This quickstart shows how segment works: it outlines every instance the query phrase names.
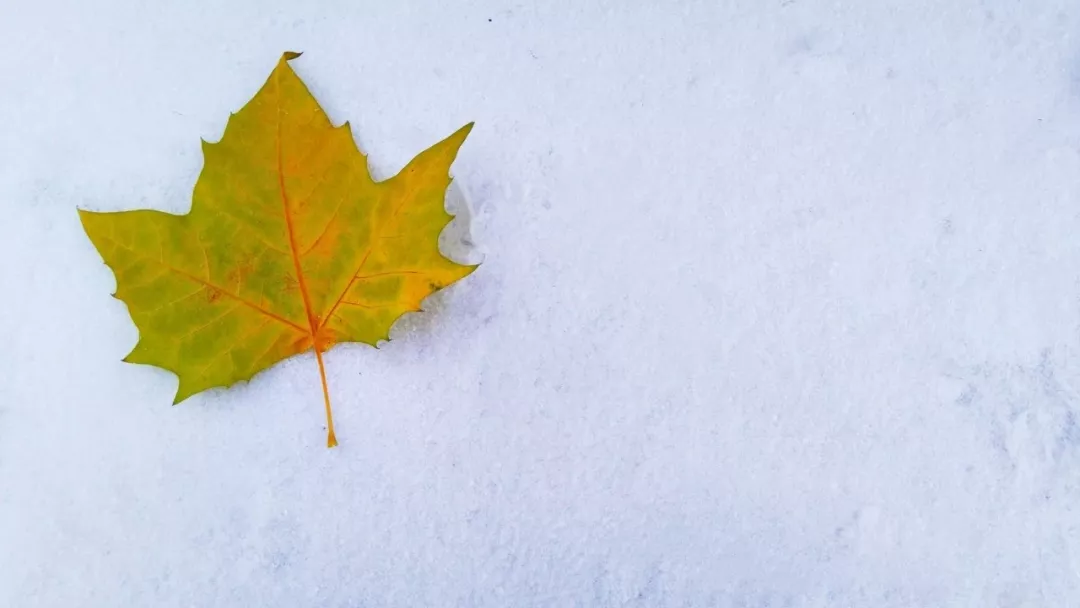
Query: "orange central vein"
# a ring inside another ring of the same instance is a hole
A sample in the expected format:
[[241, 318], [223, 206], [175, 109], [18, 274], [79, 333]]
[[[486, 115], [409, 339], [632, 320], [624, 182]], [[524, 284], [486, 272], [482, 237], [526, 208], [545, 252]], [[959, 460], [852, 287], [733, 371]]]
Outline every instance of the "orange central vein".
[[332, 447], [337, 445], [334, 429], [328, 388], [320, 345], [316, 337], [319, 327], [314, 315], [301, 264], [290, 209], [284, 176], [281, 128], [281, 117], [282, 111], [280, 73], [275, 76], [275, 86], [277, 95], [276, 156], [279, 189], [288, 236], [291, 256], [293, 261], [298, 283], [309, 324], [309, 330], [318, 365], [324, 398], [328, 431], [327, 446]]

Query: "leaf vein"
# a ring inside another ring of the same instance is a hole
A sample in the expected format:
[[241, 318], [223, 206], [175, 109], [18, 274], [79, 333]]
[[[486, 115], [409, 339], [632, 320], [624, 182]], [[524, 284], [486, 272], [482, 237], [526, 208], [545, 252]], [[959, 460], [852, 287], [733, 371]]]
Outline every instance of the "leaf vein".
[[[222, 294], [235, 300], [249, 307], [294, 329], [304, 333], [308, 331], [299, 325], [287, 319], [267, 310], [260, 306], [243, 298], [237, 294], [233, 293], [228, 290], [205, 281], [196, 276], [165, 263], [161, 264], [168, 270], [199, 284], [218, 290]], [[131, 253], [146, 258], [145, 254], [122, 244], [115, 240], [107, 237], [102, 237], [113, 243], [114, 246], [127, 251]]]

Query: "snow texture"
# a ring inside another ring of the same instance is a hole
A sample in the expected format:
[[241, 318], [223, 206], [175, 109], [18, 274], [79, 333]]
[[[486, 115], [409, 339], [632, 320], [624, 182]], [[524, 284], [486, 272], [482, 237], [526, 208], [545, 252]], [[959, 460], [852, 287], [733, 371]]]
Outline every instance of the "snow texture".
[[[1073, 0], [839, 0], [463, 2], [0, 0], [0, 607], [389, 606], [1080, 607], [1080, 5]], [[380, 179], [469, 120], [477, 122], [454, 167], [459, 218], [446, 246], [482, 268], [397, 324], [383, 347], [343, 346], [327, 356], [340, 448], [327, 451], [315, 358], [298, 356], [233, 389], [209, 391], [173, 408], [174, 375], [120, 362], [138, 337], [122, 303], [109, 297], [115, 282], [79, 226], [75, 208], [186, 210], [202, 162], [199, 139], [218, 139], [228, 117], [255, 93], [285, 49], [305, 52], [293, 65], [336, 122], [348, 120]]]

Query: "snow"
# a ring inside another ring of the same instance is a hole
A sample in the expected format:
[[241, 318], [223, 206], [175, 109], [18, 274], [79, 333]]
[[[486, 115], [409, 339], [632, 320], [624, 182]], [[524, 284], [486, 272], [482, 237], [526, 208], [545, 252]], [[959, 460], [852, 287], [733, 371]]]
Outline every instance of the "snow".
[[[42, 0], [0, 4], [0, 485], [0, 606], [713, 606], [768, 607], [1077, 606], [1080, 595], [1080, 6], [1071, 0], [618, 2], [366, 2]], [[115, 281], [81, 230], [75, 208], [186, 210], [202, 162], [198, 139], [217, 140], [229, 114], [251, 97], [285, 49], [305, 52], [293, 65], [336, 122], [348, 120], [380, 177], [390, 176], [414, 155], [470, 120], [477, 122], [454, 167], [456, 206], [466, 206], [446, 246], [481, 269], [400, 322], [384, 347], [340, 346], [327, 357], [340, 448], [326, 450], [320, 388], [313, 355], [296, 357], [229, 390], [213, 390], [170, 408], [177, 380], [165, 371], [120, 362], [138, 337], [122, 303], [109, 297]]]

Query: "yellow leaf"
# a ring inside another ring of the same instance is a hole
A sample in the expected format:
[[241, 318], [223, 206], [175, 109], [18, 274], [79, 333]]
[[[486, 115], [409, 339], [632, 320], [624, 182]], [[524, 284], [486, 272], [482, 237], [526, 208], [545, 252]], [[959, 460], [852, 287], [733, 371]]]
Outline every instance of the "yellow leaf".
[[452, 218], [443, 208], [449, 168], [471, 128], [471, 123], [415, 157], [397, 176], [378, 183], [370, 177], [365, 156], [356, 147], [348, 123], [335, 128], [288, 62], [300, 54], [285, 53], [260, 91], [230, 119], [220, 143], [203, 143], [205, 165], [195, 186], [190, 213], [179, 216], [152, 210], [100, 213], [79, 210], [84, 229], [117, 279], [116, 297], [125, 302], [141, 337], [125, 361], [165, 368], [180, 377], [174, 404], [197, 392], [242, 381], [288, 357], [314, 348], [323, 390], [330, 448], [336, 443], [322, 354], [336, 342], [361, 342], [376, 346], [401, 314], [418, 310], [423, 298], [469, 274], [476, 266], [456, 264], [439, 253], [438, 236]]

